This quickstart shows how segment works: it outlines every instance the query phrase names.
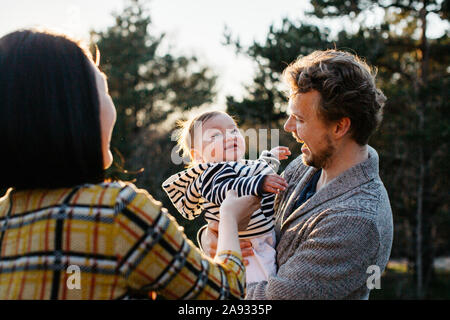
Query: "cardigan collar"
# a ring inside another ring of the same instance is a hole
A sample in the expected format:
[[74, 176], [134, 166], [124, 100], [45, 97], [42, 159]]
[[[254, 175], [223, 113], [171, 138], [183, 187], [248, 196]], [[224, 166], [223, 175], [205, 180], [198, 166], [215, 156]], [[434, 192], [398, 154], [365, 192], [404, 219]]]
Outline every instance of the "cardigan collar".
[[313, 167], [307, 168], [305, 173], [289, 197], [289, 203], [281, 214], [282, 220], [282, 229], [291, 222], [301, 216], [302, 216], [316, 207], [328, 201], [338, 197], [347, 192], [379, 176], [379, 158], [376, 150], [368, 145], [368, 159], [348, 169], [328, 183], [322, 188], [312, 197], [304, 203], [299, 208], [293, 208], [298, 197], [303, 189], [318, 169]]

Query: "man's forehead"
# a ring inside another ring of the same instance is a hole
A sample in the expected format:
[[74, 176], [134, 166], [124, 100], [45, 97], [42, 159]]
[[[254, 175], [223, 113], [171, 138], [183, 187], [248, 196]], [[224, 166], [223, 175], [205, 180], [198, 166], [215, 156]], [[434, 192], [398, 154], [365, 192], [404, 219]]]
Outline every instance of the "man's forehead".
[[288, 105], [287, 112], [288, 114], [297, 113], [299, 112], [299, 101], [301, 97], [301, 93], [295, 93], [290, 95]]
[[293, 113], [292, 110], [292, 104], [291, 99], [289, 99], [288, 106], [286, 112], [289, 116], [290, 115]]
[[304, 93], [299, 92], [292, 95], [289, 100], [288, 108], [288, 112], [298, 114], [304, 113], [308, 113], [311, 111], [316, 109], [316, 105], [320, 103], [320, 94], [316, 91], [309, 91]]

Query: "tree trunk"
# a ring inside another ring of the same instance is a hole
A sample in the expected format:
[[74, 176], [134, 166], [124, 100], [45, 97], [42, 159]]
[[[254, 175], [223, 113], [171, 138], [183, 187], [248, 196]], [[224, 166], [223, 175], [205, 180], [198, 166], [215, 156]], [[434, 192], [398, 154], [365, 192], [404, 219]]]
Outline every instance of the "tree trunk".
[[[424, 163], [423, 146], [421, 142], [418, 147], [419, 159], [420, 166], [419, 171], [417, 198], [416, 225], [416, 257], [415, 261], [416, 267], [416, 286], [417, 290], [416, 294], [419, 299], [423, 296], [423, 279], [422, 256], [423, 253], [422, 248], [422, 222], [423, 214], [424, 176]], [[423, 125], [423, 115], [419, 114], [419, 131], [421, 128], [421, 123]]]
[[[425, 137], [425, 125], [426, 121], [425, 116], [428, 101], [426, 88], [428, 79], [429, 57], [428, 43], [426, 34], [427, 28], [426, 18], [427, 14], [426, 8], [427, 4], [427, 0], [423, 0], [423, 6], [419, 13], [420, 20], [422, 24], [421, 47], [420, 46], [421, 56], [421, 66], [418, 89], [419, 103], [417, 110], [418, 116], [418, 130], [420, 137], [418, 145], [419, 174], [418, 179], [417, 201], [416, 222], [416, 257], [415, 261], [416, 265], [416, 276], [417, 296], [419, 299], [423, 298], [425, 293], [424, 286], [424, 275], [428, 282], [430, 271], [433, 267], [433, 260], [427, 251], [432, 250], [428, 245], [424, 247], [424, 237], [429, 245], [431, 240], [429, 234], [424, 235], [424, 232], [430, 232], [430, 212], [424, 211], [426, 199], [425, 195], [426, 191], [425, 181], [428, 174], [425, 156], [425, 148], [426, 144]], [[424, 258], [426, 257], [425, 261], [426, 265], [424, 265]], [[426, 223], [426, 228], [423, 227]]]

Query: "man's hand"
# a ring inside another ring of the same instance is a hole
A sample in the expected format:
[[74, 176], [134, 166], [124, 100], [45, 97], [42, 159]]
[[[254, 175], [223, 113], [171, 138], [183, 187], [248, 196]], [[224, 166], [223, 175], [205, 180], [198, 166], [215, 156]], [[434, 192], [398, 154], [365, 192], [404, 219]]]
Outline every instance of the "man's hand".
[[276, 174], [271, 174], [273, 175], [268, 175], [264, 177], [262, 188], [265, 193], [273, 193], [277, 194], [281, 191], [284, 191], [288, 186], [288, 185], [284, 178]]
[[[208, 225], [207, 229], [202, 233], [200, 241], [201, 241], [202, 247], [205, 253], [209, 255], [213, 259], [216, 253], [218, 233], [218, 222], [214, 221], [210, 221]], [[240, 245], [243, 258], [254, 255], [250, 240], [240, 240]], [[248, 266], [248, 260], [244, 258], [244, 265]]]
[[270, 150], [270, 153], [279, 160], [283, 160], [288, 159], [288, 156], [292, 154], [291, 153], [288, 147], [280, 146], [279, 146]]

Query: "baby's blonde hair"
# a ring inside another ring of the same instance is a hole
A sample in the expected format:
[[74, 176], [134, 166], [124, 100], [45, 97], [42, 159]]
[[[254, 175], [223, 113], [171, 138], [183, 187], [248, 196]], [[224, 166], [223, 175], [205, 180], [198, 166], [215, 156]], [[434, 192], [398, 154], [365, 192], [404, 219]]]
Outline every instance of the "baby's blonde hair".
[[200, 124], [204, 124], [208, 120], [219, 115], [226, 115], [230, 117], [235, 121], [232, 116], [222, 111], [208, 111], [195, 116], [188, 120], [178, 120], [176, 123], [179, 130], [176, 137], [177, 141], [178, 151], [182, 151], [182, 157], [189, 157], [190, 161], [186, 166], [191, 167], [196, 164], [191, 154], [191, 150], [193, 146], [192, 140], [194, 139], [194, 134], [195, 130]]

